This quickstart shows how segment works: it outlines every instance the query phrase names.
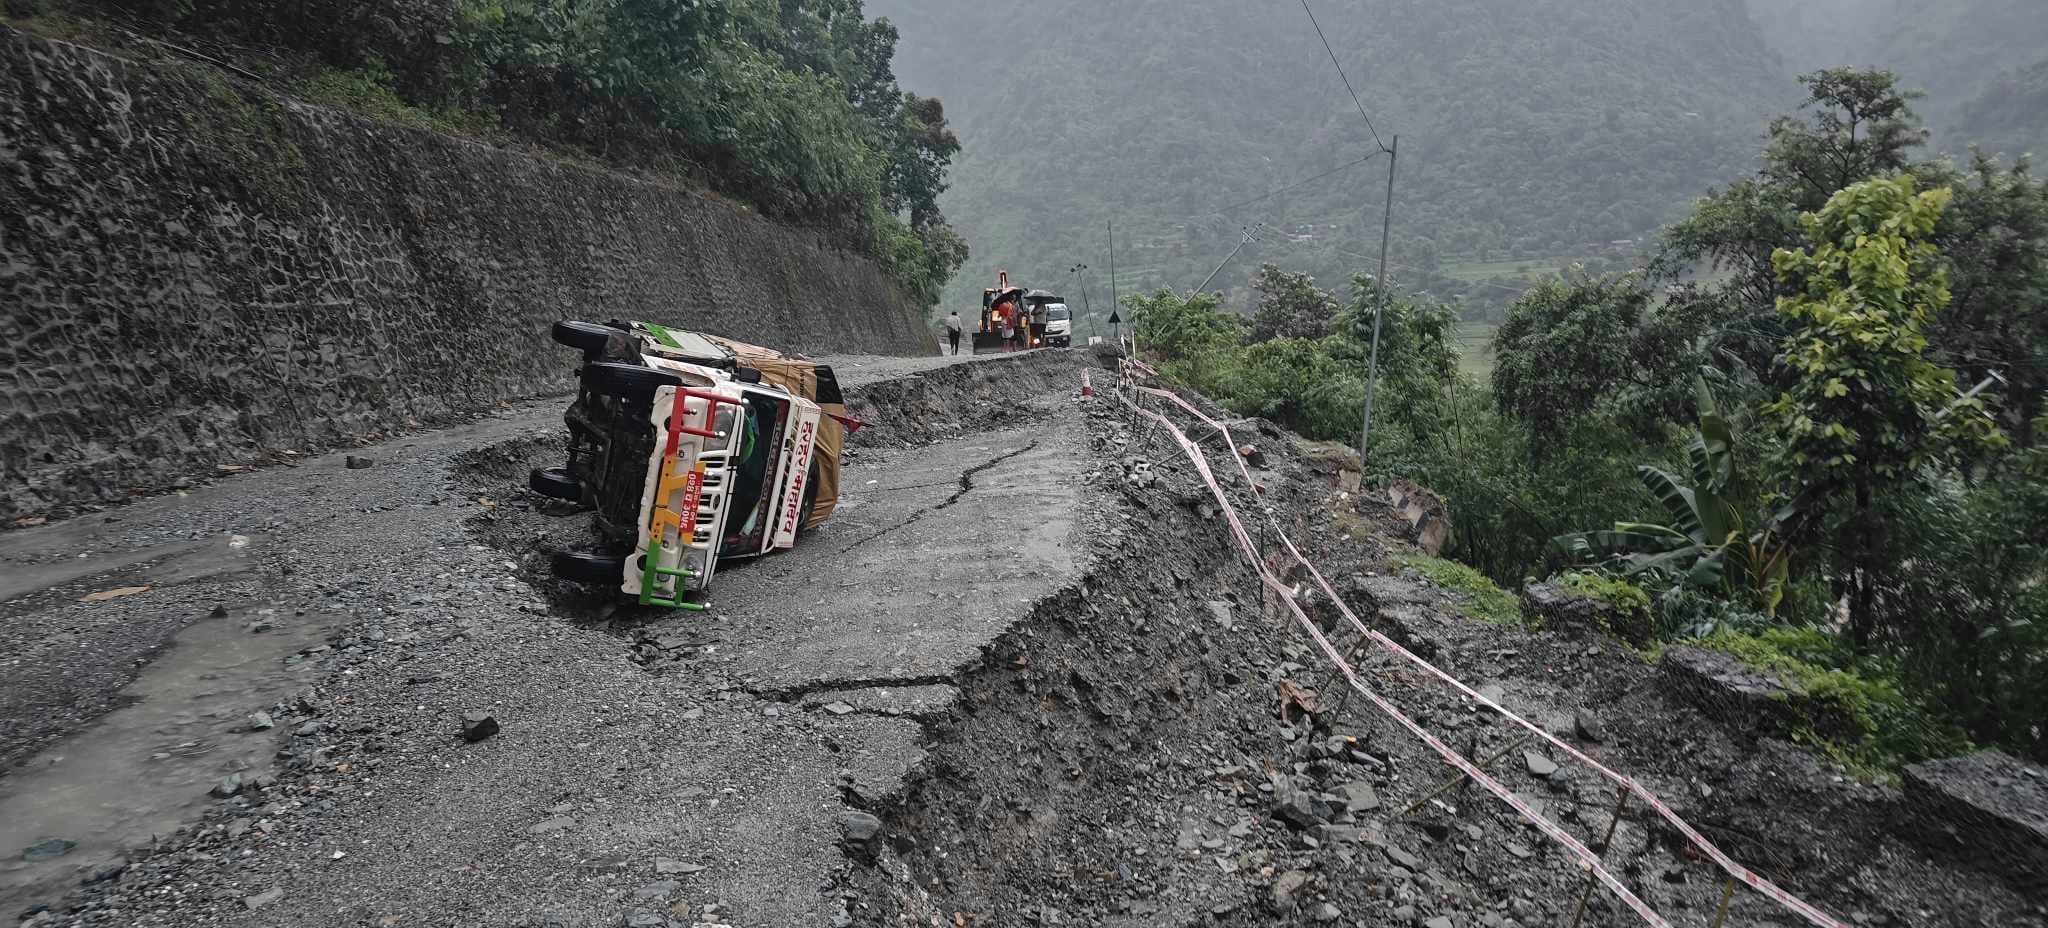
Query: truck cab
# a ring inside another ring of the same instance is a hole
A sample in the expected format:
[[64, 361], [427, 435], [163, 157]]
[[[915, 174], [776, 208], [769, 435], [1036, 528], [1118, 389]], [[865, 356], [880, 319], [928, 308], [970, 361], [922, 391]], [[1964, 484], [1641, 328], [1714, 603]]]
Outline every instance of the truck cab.
[[1043, 344], [1050, 347], [1067, 347], [1071, 345], [1072, 331], [1072, 313], [1065, 302], [1056, 302], [1046, 305], [1046, 323], [1042, 338]]
[[557, 551], [553, 571], [564, 579], [616, 589], [646, 605], [699, 610], [720, 562], [756, 557], [794, 546], [799, 533], [828, 517], [836, 500], [838, 454], [842, 437], [843, 401], [830, 368], [764, 349], [649, 323], [563, 323], [556, 325], [556, 341], [585, 350], [578, 396], [565, 417], [570, 433], [567, 467], [537, 469], [528, 480], [535, 492], [584, 505], [594, 511], [596, 549]]

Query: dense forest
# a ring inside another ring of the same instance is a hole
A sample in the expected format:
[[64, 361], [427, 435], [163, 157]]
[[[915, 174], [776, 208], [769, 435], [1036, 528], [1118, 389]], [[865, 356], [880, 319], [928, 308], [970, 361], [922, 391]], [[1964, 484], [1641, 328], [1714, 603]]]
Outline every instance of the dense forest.
[[[1266, 201], [1226, 208], [1360, 160], [1378, 149], [1303, 12], [1297, 5], [1187, 2], [961, 4], [931, 0], [870, 0], [903, 31], [898, 69], [907, 87], [943, 93], [964, 145], [954, 188], [942, 202], [976, 251], [952, 298], [968, 300], [998, 265], [1057, 288], [1075, 263], [1089, 264], [1094, 292], [1108, 292], [1105, 224], [1116, 220], [1119, 276], [1126, 288], [1194, 287], [1230, 252], [1245, 227], [1265, 222], [1265, 231], [1215, 283], [1242, 306], [1254, 267], [1269, 260], [1335, 284], [1372, 265], [1378, 251], [1385, 162], [1355, 165]], [[1394, 217], [1396, 280], [1426, 281], [1439, 296], [1500, 292], [1466, 285], [1614, 252], [1623, 256], [1717, 180], [1738, 175], [1752, 164], [1753, 139], [1766, 116], [1796, 101], [1797, 91], [1738, 0], [1392, 0], [1373, 4], [1319, 3], [1317, 16], [1385, 139], [1402, 135]]]
[[1509, 305], [1488, 377], [1461, 372], [1453, 332], [1456, 308], [1434, 297], [1356, 279], [1346, 300], [1296, 271], [1260, 267], [1248, 317], [1224, 309], [1211, 294], [1164, 288], [1126, 301], [1146, 347], [1168, 375], [1207, 391], [1238, 413], [1269, 417], [1313, 437], [1355, 443], [1374, 314], [1386, 300], [1374, 433], [1362, 467], [1375, 478], [1409, 477], [1441, 493], [1451, 514], [1450, 558], [1418, 565], [1439, 582], [1512, 604], [1500, 590], [1540, 576], [1611, 603], [1618, 632], [1652, 653], [1666, 641], [1703, 642], [1789, 676], [1854, 722], [1847, 731], [1800, 736], [1850, 766], [1872, 771], [1985, 743], [2048, 758], [2048, 406], [2048, 187], [2021, 161], [1977, 157], [1964, 166], [1931, 154], [1909, 90], [1890, 72], [1840, 67], [1802, 76], [1805, 103], [1771, 123], [1752, 171], [1713, 191], [1657, 235], [1645, 267], [1620, 273], [1571, 272], [1547, 278]]
[[702, 183], [786, 221], [824, 229], [879, 258], [907, 287], [931, 303], [965, 256], [965, 246], [945, 222], [936, 202], [958, 144], [939, 101], [902, 92], [892, 70], [897, 34], [887, 23], [868, 20], [859, 0], [583, 0], [298, 0], [289, 8], [264, 0], [0, 0], [0, 12], [20, 28], [158, 57], [173, 49], [279, 85], [293, 94], [421, 127], [476, 135]]
[[[1447, 0], [1315, 3], [1318, 19], [1383, 137], [1402, 136], [1394, 216], [1393, 280], [1451, 303], [1467, 319], [1493, 321], [1532, 279], [1573, 263], [1623, 268], [1648, 251], [1657, 230], [1710, 188], [1755, 167], [1755, 144], [1770, 116], [1800, 101], [1795, 75], [1835, 65], [1887, 66], [1927, 96], [1918, 103], [1937, 148], [1965, 160], [1971, 140], [2008, 153], [2030, 147], [2048, 116], [2038, 99], [2048, 24], [2037, 0]], [[1196, 286], [1232, 250], [1247, 227], [1265, 226], [1213, 285], [1238, 310], [1248, 308], [1255, 267], [1270, 261], [1344, 290], [1352, 274], [1376, 266], [1384, 162], [1348, 166], [1378, 149], [1303, 12], [1295, 3], [1145, 2], [948, 3], [937, 0], [870, 0], [869, 9], [902, 30], [898, 68], [907, 88], [944, 95], [965, 147], [945, 206], [976, 252], [949, 297], [968, 302], [999, 265], [1046, 286], [1108, 292], [1106, 222], [1117, 222], [1118, 270], [1124, 289]], [[1278, 197], [1244, 202], [1316, 177]]]

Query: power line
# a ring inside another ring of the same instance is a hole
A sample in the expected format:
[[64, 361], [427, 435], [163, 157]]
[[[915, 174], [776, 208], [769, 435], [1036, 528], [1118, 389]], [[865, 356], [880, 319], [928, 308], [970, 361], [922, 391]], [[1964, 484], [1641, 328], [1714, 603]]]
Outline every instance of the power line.
[[1208, 285], [1221, 271], [1246, 245], [1256, 241], [1258, 237], [1265, 229], [1265, 222], [1258, 225], [1246, 228], [1238, 244], [1200, 284], [1196, 286], [1192, 292], [1200, 292], [1206, 289]]
[[[1250, 198], [1207, 211], [1187, 214], [1176, 217], [1145, 220], [1152, 223], [1168, 224], [1212, 217], [1228, 218], [1228, 213], [1293, 191], [1380, 158], [1383, 152], [1376, 152], [1365, 157], [1346, 163], [1304, 179]], [[1162, 203], [1164, 199], [1155, 202]]]
[[1226, 206], [1199, 216], [1226, 215], [1231, 211], [1251, 205], [1291, 191], [1374, 160], [1386, 152], [1382, 151], [1367, 156], [1314, 176], [1256, 197]]
[[1323, 31], [1317, 21], [1307, 0], [1302, 0], [1303, 7], [1336, 70], [1373, 136], [1374, 141], [1383, 153], [1390, 153], [1390, 149], [1381, 139], [1367, 112]]

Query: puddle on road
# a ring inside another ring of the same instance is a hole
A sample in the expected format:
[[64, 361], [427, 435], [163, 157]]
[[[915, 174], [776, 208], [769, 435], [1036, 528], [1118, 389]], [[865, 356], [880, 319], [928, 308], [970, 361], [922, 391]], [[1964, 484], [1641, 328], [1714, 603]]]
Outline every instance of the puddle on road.
[[[254, 544], [250, 535], [224, 535], [211, 538], [157, 545], [86, 557], [67, 558], [43, 563], [5, 563], [6, 570], [0, 573], [0, 602], [5, 602], [92, 577], [115, 574], [140, 565], [149, 565], [131, 576], [152, 586], [168, 586], [243, 572], [250, 568]], [[62, 545], [66, 541], [61, 536], [51, 535], [38, 539], [45, 544]]]
[[[309, 662], [287, 667], [283, 658], [323, 642], [332, 616], [293, 616], [287, 606], [261, 616], [261, 608], [200, 621], [176, 635], [173, 646], [121, 692], [134, 703], [107, 714], [90, 727], [58, 743], [0, 779], [0, 915], [13, 917], [32, 905], [53, 903], [94, 869], [198, 816], [212, 786], [231, 772], [253, 775], [269, 769], [282, 730], [245, 732], [247, 716], [285, 698], [314, 673]], [[24, 851], [48, 837], [76, 843], [67, 854], [38, 862], [25, 859]], [[270, 631], [252, 634], [245, 626], [258, 616], [277, 625]]]

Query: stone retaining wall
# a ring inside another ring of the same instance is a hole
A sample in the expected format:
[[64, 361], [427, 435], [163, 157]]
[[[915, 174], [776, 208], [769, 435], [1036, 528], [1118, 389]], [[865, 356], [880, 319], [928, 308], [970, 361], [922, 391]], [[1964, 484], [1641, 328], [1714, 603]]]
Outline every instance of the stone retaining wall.
[[0, 520], [117, 500], [285, 449], [323, 448], [460, 418], [510, 399], [569, 388], [570, 356], [550, 343], [546, 326], [560, 317], [645, 318], [801, 351], [915, 354], [935, 351], [920, 308], [872, 261], [699, 192], [360, 118], [231, 81], [206, 65], [139, 64], [0, 27]]

